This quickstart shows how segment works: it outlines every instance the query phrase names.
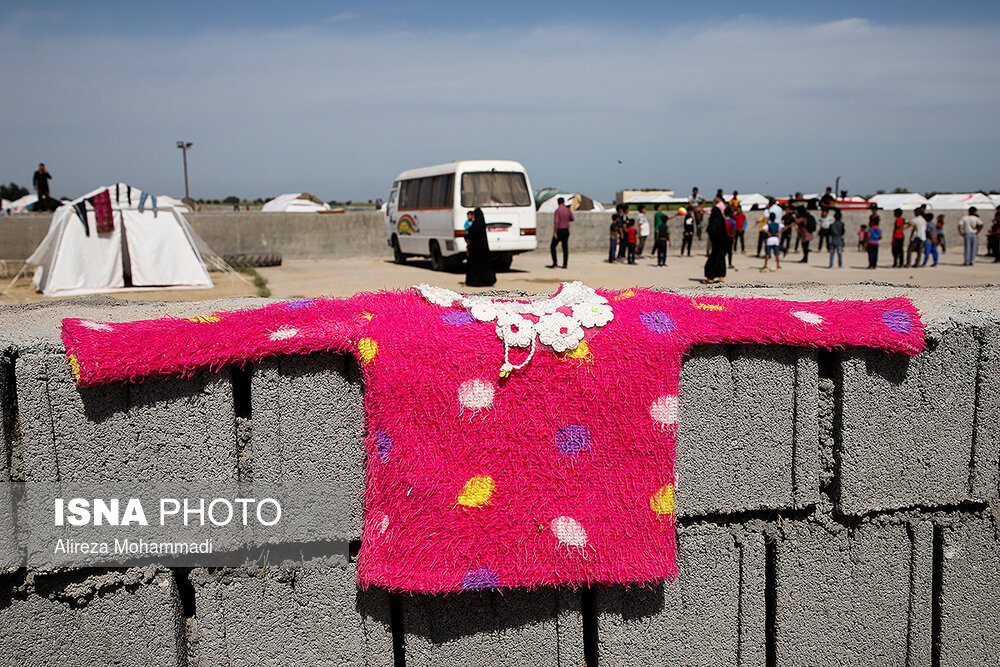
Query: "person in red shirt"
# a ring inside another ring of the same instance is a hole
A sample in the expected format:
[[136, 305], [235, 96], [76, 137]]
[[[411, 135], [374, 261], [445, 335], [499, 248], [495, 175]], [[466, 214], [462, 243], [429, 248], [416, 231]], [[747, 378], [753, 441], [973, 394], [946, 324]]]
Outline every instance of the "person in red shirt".
[[745, 238], [744, 240], [747, 216], [740, 207], [736, 207], [735, 210], [734, 220], [736, 225], [732, 248], [734, 252], [738, 242], [741, 254], [746, 254], [745, 249]]
[[550, 247], [552, 260], [552, 264], [548, 268], [557, 268], [557, 247], [561, 242], [563, 259], [562, 268], [566, 270], [568, 262], [568, 240], [570, 233], [570, 223], [574, 221], [574, 217], [570, 207], [566, 205], [564, 197], [559, 197], [557, 201], [558, 205], [557, 209], [554, 214], [553, 232], [553, 236]]
[[629, 218], [626, 229], [627, 249], [627, 264], [635, 264], [635, 257], [637, 233], [634, 219]]
[[891, 248], [893, 257], [893, 267], [904, 267], [904, 252], [903, 248], [904, 238], [904, 230], [905, 222], [902, 216], [903, 211], [899, 208], [895, 208], [894, 213], [895, 220], [894, 223]]

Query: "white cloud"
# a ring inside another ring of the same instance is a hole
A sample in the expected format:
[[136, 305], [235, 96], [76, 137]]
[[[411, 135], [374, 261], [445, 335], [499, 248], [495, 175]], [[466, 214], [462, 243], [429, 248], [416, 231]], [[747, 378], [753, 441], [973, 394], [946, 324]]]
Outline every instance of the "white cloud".
[[1000, 50], [989, 27], [889, 27], [853, 19], [818, 25], [780, 24], [745, 19], [711, 27], [685, 25], [613, 36], [592, 25], [548, 26], [534, 31], [426, 32], [365, 32], [313, 27], [295, 30], [218, 32], [179, 39], [146, 36], [31, 38], [6, 33], [0, 41], [0, 61], [19, 64], [0, 73], [6, 103], [0, 126], [5, 145], [0, 154], [0, 180], [24, 182], [39, 159], [52, 165], [57, 193], [76, 194], [107, 180], [133, 179], [137, 185], [177, 193], [181, 185], [177, 138], [196, 142], [189, 159], [195, 196], [263, 195], [305, 190], [330, 198], [375, 198], [403, 168], [461, 157], [492, 156], [521, 159], [537, 184], [577, 188], [607, 199], [617, 189], [636, 186], [716, 187], [783, 192], [816, 189], [841, 173], [849, 189], [987, 187], [1000, 137], [994, 118], [1000, 105]]

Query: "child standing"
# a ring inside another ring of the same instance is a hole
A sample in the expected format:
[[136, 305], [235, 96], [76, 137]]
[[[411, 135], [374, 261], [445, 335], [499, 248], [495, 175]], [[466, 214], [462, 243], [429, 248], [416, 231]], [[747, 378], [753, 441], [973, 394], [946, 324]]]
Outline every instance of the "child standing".
[[872, 225], [867, 231], [867, 249], [869, 260], [869, 264], [868, 269], [876, 269], [878, 259], [879, 243], [881, 238], [882, 232], [879, 225], [879, 221], [875, 220]]
[[627, 240], [627, 263], [635, 265], [637, 231], [634, 219], [629, 218], [627, 224], [626, 230]]
[[693, 211], [687, 211], [684, 215], [682, 245], [680, 252], [680, 256], [684, 256], [685, 247], [687, 250], [687, 254], [690, 258], [693, 240], [696, 230], [695, 217]]
[[777, 219], [776, 213], [772, 211], [769, 214], [769, 221], [767, 225], [767, 230], [768, 236], [765, 243], [765, 262], [760, 272], [767, 272], [769, 259], [773, 253], [775, 259], [776, 270], [780, 270], [780, 261], [781, 251], [780, 242], [783, 229], [783, 225], [781, 221]]
[[659, 210], [659, 205], [656, 205], [657, 211], [654, 217], [655, 225], [654, 236], [657, 255], [657, 266], [666, 266], [666, 259], [669, 247], [669, 227], [667, 223], [668, 217]]
[[858, 251], [864, 251], [866, 247], [868, 229], [867, 225], [861, 224], [858, 234]]

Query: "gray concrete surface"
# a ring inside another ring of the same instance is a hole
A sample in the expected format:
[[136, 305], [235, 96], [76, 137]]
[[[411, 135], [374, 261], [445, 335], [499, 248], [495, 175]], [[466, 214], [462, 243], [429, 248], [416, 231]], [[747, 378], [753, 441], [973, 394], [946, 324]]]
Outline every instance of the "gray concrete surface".
[[388, 594], [380, 590], [359, 591], [356, 584], [355, 564], [340, 563], [302, 569], [232, 570], [192, 570], [191, 580], [194, 587], [196, 619], [192, 635], [192, 651], [200, 665], [345, 665], [370, 667], [394, 665]]
[[[905, 525], [871, 526], [831, 534], [827, 529], [805, 522], [789, 522], [784, 525], [776, 550], [776, 616], [775, 655], [780, 665], [907, 665], [908, 652], [911, 593], [911, 552], [913, 547]], [[929, 616], [929, 608], [922, 613]]]
[[[843, 354], [843, 403], [838, 509], [847, 514], [919, 505], [952, 504], [971, 498], [970, 463], [973, 459], [977, 377], [981, 344], [979, 332], [970, 326], [934, 325], [927, 334], [935, 352], [914, 358], [882, 354], [862, 347]], [[997, 454], [985, 451], [995, 445], [985, 438], [978, 455], [995, 462]]]
[[1000, 665], [1000, 586], [1000, 544], [998, 540], [997, 515], [990, 517], [971, 517], [960, 520], [951, 526], [943, 528], [941, 551], [943, 573], [940, 599], [941, 631], [939, 664]]
[[[759, 534], [746, 552], [738, 546], [733, 535], [728, 530], [712, 526], [686, 528], [678, 537], [678, 560], [679, 577], [675, 582], [651, 587], [598, 587], [595, 596], [601, 664], [614, 665], [674, 664], [681, 665], [764, 665], [764, 652], [751, 649], [762, 637], [747, 637], [744, 643], [743, 627], [764, 626], [763, 591], [763, 548], [753, 549], [754, 543], [762, 547]], [[742, 606], [750, 598], [759, 598], [762, 604]]]
[[[818, 493], [816, 464], [817, 426], [815, 378], [817, 374], [815, 352], [786, 347], [734, 346], [703, 346], [695, 349], [683, 362], [681, 377], [682, 394], [677, 443], [678, 513], [683, 516], [788, 507], [809, 501]], [[796, 392], [801, 368], [802, 393]]]
[[402, 595], [402, 614], [405, 633], [406, 665], [444, 665], [473, 664], [486, 666], [583, 665], [583, 633], [580, 602], [580, 593], [550, 588], [541, 588], [533, 590], [510, 590], [499, 592], [464, 592], [446, 596]]
[[151, 568], [91, 573], [81, 571], [48, 574], [32, 573], [15, 587], [5, 580], [0, 597], [0, 665], [15, 667], [39, 667], [57, 665], [118, 665], [122, 667], [144, 667], [150, 665], [181, 666], [186, 664], [183, 617], [177, 589], [170, 572]]
[[[878, 664], [997, 665], [1000, 570], [1000, 453], [1000, 291], [987, 289], [905, 289], [868, 284], [833, 288], [792, 285], [758, 289], [725, 287], [712, 294], [813, 300], [833, 297], [876, 298], [910, 292], [931, 332], [931, 349], [911, 360], [854, 348], [827, 354], [791, 347], [715, 346], [696, 348], [684, 363], [678, 453], [681, 579], [663, 587], [569, 591], [548, 589], [429, 597], [357, 591], [353, 564], [202, 570], [0, 570], [0, 664], [57, 664], [66, 655], [97, 665], [120, 655], [120, 664], [390, 664], [399, 659], [414, 664], [582, 664], [588, 645], [604, 665], [678, 664]], [[249, 409], [234, 392], [230, 371], [80, 391], [73, 385], [61, 350], [57, 323], [66, 316], [122, 321], [172, 314], [185, 316], [261, 304], [261, 300], [129, 304], [105, 297], [0, 309], [0, 403], [4, 411], [0, 481], [14, 477], [37, 481], [168, 479], [251, 481], [325, 480], [354, 500], [319, 536], [359, 540], [363, 475], [362, 387], [354, 364], [337, 355], [319, 354], [260, 362], [234, 384], [249, 391]], [[13, 510], [0, 504], [0, 549], [3, 521], [14, 522]]]

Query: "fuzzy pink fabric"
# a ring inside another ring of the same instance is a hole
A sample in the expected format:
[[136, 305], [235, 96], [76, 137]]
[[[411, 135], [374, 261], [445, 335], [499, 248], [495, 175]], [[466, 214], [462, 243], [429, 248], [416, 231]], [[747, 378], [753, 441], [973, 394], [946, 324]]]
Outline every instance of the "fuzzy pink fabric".
[[277, 303], [258, 310], [215, 314], [211, 317], [111, 324], [65, 319], [62, 336], [80, 385], [129, 380], [155, 374], [182, 374], [284, 354], [331, 350], [350, 352], [359, 358], [365, 381], [367, 476], [364, 530], [358, 577], [360, 585], [424, 592], [566, 584], [649, 582], [675, 578], [674, 456], [681, 359], [691, 345], [706, 343], [767, 343], [821, 347], [866, 346], [913, 355], [924, 349], [924, 334], [917, 310], [906, 297], [872, 302], [797, 302], [705, 296], [696, 298], [635, 288], [617, 292], [599, 291], [611, 304], [615, 318], [604, 327], [586, 329], [585, 345], [568, 355], [541, 346], [528, 366], [503, 379], [497, 372], [505, 350], [492, 323], [476, 322], [465, 310], [431, 304], [414, 291], [362, 293], [346, 300], [316, 299]]

